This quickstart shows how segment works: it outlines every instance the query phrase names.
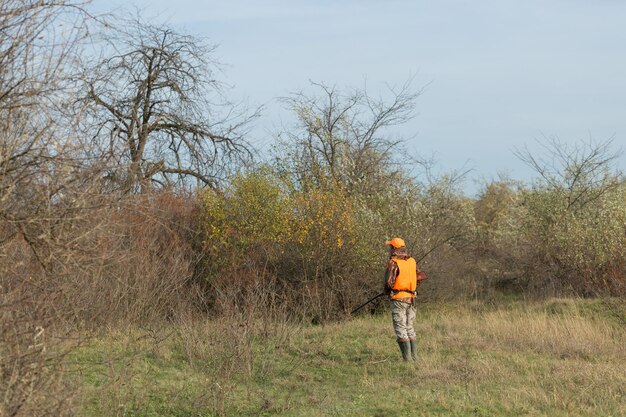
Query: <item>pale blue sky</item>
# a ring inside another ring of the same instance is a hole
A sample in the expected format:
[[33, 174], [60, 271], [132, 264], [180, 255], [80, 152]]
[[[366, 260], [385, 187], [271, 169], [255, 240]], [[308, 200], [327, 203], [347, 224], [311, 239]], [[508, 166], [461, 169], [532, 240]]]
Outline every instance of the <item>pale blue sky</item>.
[[[287, 118], [273, 99], [294, 90], [307, 89], [310, 80], [343, 86], [362, 87], [365, 81], [374, 93], [386, 83], [400, 84], [415, 73], [415, 89], [427, 85], [418, 102], [418, 117], [396, 131], [409, 139], [408, 147], [416, 153], [433, 156], [444, 169], [473, 168], [465, 188], [471, 193], [476, 190], [475, 180], [494, 178], [500, 171], [514, 178], [527, 180], [531, 172], [512, 154], [515, 147], [539, 148], [535, 141], [544, 136], [558, 136], [562, 141], [571, 142], [592, 137], [600, 142], [614, 136], [616, 147], [626, 145], [626, 2], [614, 0], [470, 0], [308, 1], [257, 0], [201, 1], [132, 0], [123, 4], [144, 8], [157, 21], [165, 21], [192, 34], [203, 36], [219, 46], [215, 57], [226, 65], [223, 79], [234, 86], [233, 96], [268, 106], [254, 133], [256, 143], [267, 144], [274, 125]], [[111, 10], [115, 2], [95, 0], [97, 10]], [[626, 172], [626, 156], [619, 159], [619, 168]]]

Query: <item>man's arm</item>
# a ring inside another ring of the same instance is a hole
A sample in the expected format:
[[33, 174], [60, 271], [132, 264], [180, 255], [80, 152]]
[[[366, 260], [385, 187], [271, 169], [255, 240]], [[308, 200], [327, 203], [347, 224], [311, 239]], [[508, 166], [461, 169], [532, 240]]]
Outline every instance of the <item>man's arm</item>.
[[398, 274], [398, 266], [396, 262], [390, 259], [387, 265], [385, 276], [385, 286], [384, 290], [385, 294], [389, 294], [394, 286], [396, 278]]
[[425, 273], [419, 268], [419, 265], [416, 265], [416, 278], [417, 276], [416, 288], [419, 287], [421, 281], [427, 278]]

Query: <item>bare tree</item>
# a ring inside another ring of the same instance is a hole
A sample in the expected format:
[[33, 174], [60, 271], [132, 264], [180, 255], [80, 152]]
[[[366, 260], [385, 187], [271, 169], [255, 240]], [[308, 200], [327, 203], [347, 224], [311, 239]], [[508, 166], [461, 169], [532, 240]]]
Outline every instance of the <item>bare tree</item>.
[[621, 154], [621, 150], [613, 151], [613, 138], [596, 144], [592, 141], [579, 143], [573, 146], [565, 144], [555, 137], [549, 137], [543, 146], [546, 152], [547, 157], [536, 157], [527, 148], [515, 152], [516, 156], [537, 172], [546, 187], [551, 190], [563, 193], [565, 208], [569, 211], [577, 211], [618, 187], [622, 179], [621, 174], [613, 170], [613, 163]]
[[296, 127], [279, 134], [279, 150], [277, 157], [282, 170], [290, 175], [300, 186], [321, 185], [327, 181], [344, 186], [349, 193], [366, 194], [375, 193], [398, 169], [396, 154], [402, 153], [402, 141], [389, 136], [385, 129], [405, 123], [414, 116], [415, 102], [421, 92], [412, 92], [410, 80], [399, 88], [389, 88], [390, 99], [374, 98], [364, 90], [357, 90], [344, 94], [336, 88], [319, 83], [311, 83], [321, 94], [296, 93], [284, 98], [283, 102], [296, 116]]
[[3, 223], [0, 232], [0, 247], [18, 236], [27, 242], [42, 266], [48, 262], [45, 258], [56, 231], [61, 230], [65, 220], [75, 218], [75, 210], [88, 204], [79, 195], [89, 194], [102, 159], [97, 157], [98, 164], [86, 160], [84, 145], [73, 128], [74, 120], [65, 111], [76, 88], [74, 72], [78, 69], [77, 62], [82, 52], [82, 41], [88, 37], [88, 26], [92, 19], [81, 3], [63, 0], [44, 2], [29, 0], [12, 0], [0, 5], [0, 106], [0, 219]]
[[85, 88], [83, 100], [90, 103], [92, 111], [87, 123], [95, 138], [117, 162], [119, 168], [109, 175], [127, 190], [137, 190], [156, 184], [163, 186], [184, 182], [186, 178], [192, 178], [202, 185], [215, 186], [224, 173], [224, 169], [230, 162], [250, 159], [250, 145], [244, 138], [249, 122], [258, 116], [258, 110], [248, 114], [246, 106], [229, 103], [224, 97], [221, 85], [214, 77], [219, 65], [210, 58], [215, 48], [194, 37], [178, 33], [170, 28], [133, 21], [113, 34], [108, 34], [107, 47], [108, 56], [85, 73]]
[[61, 0], [48, 2], [29, 0], [11, 0], [0, 3], [0, 136], [0, 202], [5, 209], [0, 208], [0, 212], [7, 214], [6, 205], [11, 203], [15, 191], [25, 191], [24, 183], [40, 177], [41, 169], [51, 158], [60, 154], [65, 144], [57, 134], [60, 124], [54, 112], [59, 108], [71, 84], [69, 76], [77, 44], [85, 34], [85, 15], [80, 3]]
[[63, 379], [62, 365], [66, 351], [73, 344], [65, 339], [61, 324], [68, 312], [59, 310], [55, 298], [60, 294], [47, 285], [52, 274], [52, 259], [62, 254], [54, 249], [70, 240], [59, 238], [85, 201], [76, 197], [85, 192], [90, 175], [81, 169], [82, 161], [76, 158], [79, 150], [70, 129], [71, 123], [60, 113], [73, 89], [72, 75], [81, 40], [85, 39], [88, 19], [82, 3], [70, 0], [7, 0], [0, 2], [0, 415], [21, 416], [54, 416], [71, 414], [72, 410], [68, 403], [73, 394]]

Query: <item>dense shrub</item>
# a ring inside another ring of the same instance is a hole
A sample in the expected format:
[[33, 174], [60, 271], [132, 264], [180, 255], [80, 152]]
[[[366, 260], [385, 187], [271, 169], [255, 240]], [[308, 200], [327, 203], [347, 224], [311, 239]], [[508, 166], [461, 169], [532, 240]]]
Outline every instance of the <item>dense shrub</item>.
[[471, 201], [459, 196], [446, 178], [422, 188], [409, 182], [392, 184], [374, 198], [347, 194], [341, 186], [300, 188], [284, 182], [279, 173], [266, 166], [237, 175], [223, 191], [206, 190], [201, 197], [202, 209], [198, 217], [204, 236], [204, 256], [197, 280], [205, 285], [213, 306], [228, 310], [245, 298], [249, 288], [258, 288], [258, 280], [263, 280], [274, 301], [287, 305], [287, 309], [297, 315], [320, 319], [326, 319], [347, 313], [360, 302], [381, 291], [387, 252], [384, 240], [397, 235], [404, 237], [412, 253], [435, 279], [426, 294], [432, 297], [447, 298], [464, 294], [467, 288], [463, 247], [471, 242], [474, 230]]
[[534, 243], [533, 257], [544, 264], [547, 269], [546, 274], [543, 278], [556, 280], [560, 287], [570, 288], [580, 294], [589, 295], [619, 291], [624, 285], [623, 267], [625, 259], [626, 237], [624, 232], [626, 221], [626, 209], [623, 186], [603, 195], [594, 202], [576, 210], [568, 209], [563, 195], [555, 191], [536, 189], [524, 191], [523, 200], [527, 208], [527, 215], [524, 225], [524, 238]]
[[341, 293], [341, 276], [345, 271], [350, 249], [355, 244], [352, 232], [352, 214], [349, 202], [339, 189], [329, 193], [319, 189], [309, 191], [289, 192], [277, 179], [267, 167], [236, 176], [223, 192], [207, 191], [202, 195], [203, 210], [199, 217], [204, 233], [205, 266], [200, 279], [210, 286], [217, 297], [223, 296], [236, 301], [247, 287], [255, 285], [254, 279], [265, 279], [280, 278], [272, 281], [276, 287], [267, 290], [279, 292], [281, 301], [292, 304], [294, 310], [302, 311], [296, 304], [318, 305], [315, 314], [327, 317], [335, 308], [334, 303], [328, 305], [320, 301]]
[[[625, 188], [623, 184], [604, 193], [592, 202], [576, 209], [567, 204], [567, 193], [541, 186], [521, 187], [516, 190], [506, 189], [507, 198], [498, 204], [497, 215], [491, 217], [491, 221], [479, 223], [481, 238], [476, 247], [478, 255], [477, 265], [483, 268], [483, 280], [487, 285], [538, 294], [553, 294], [572, 293], [580, 295], [624, 294], [626, 280], [624, 274], [626, 240], [625, 229], [626, 219]], [[477, 203], [478, 216], [486, 216], [487, 201], [493, 198], [493, 187], [487, 188]]]

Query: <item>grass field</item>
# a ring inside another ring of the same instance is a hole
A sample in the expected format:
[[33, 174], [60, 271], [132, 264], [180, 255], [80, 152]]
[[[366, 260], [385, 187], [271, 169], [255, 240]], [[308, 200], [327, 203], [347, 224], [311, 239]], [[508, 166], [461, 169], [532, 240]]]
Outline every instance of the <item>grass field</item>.
[[389, 315], [363, 316], [339, 323], [315, 326], [297, 326], [283, 322], [243, 317], [217, 321], [190, 320], [170, 327], [112, 330], [92, 340], [74, 355], [72, 367], [76, 383], [82, 386], [81, 405], [84, 415], [155, 416], [572, 416], [626, 416], [626, 308], [617, 301], [555, 299], [531, 303], [513, 302], [495, 306], [482, 303], [435, 305], [419, 307], [416, 323], [419, 339], [419, 360], [414, 363], [402, 363], [392, 330]]

